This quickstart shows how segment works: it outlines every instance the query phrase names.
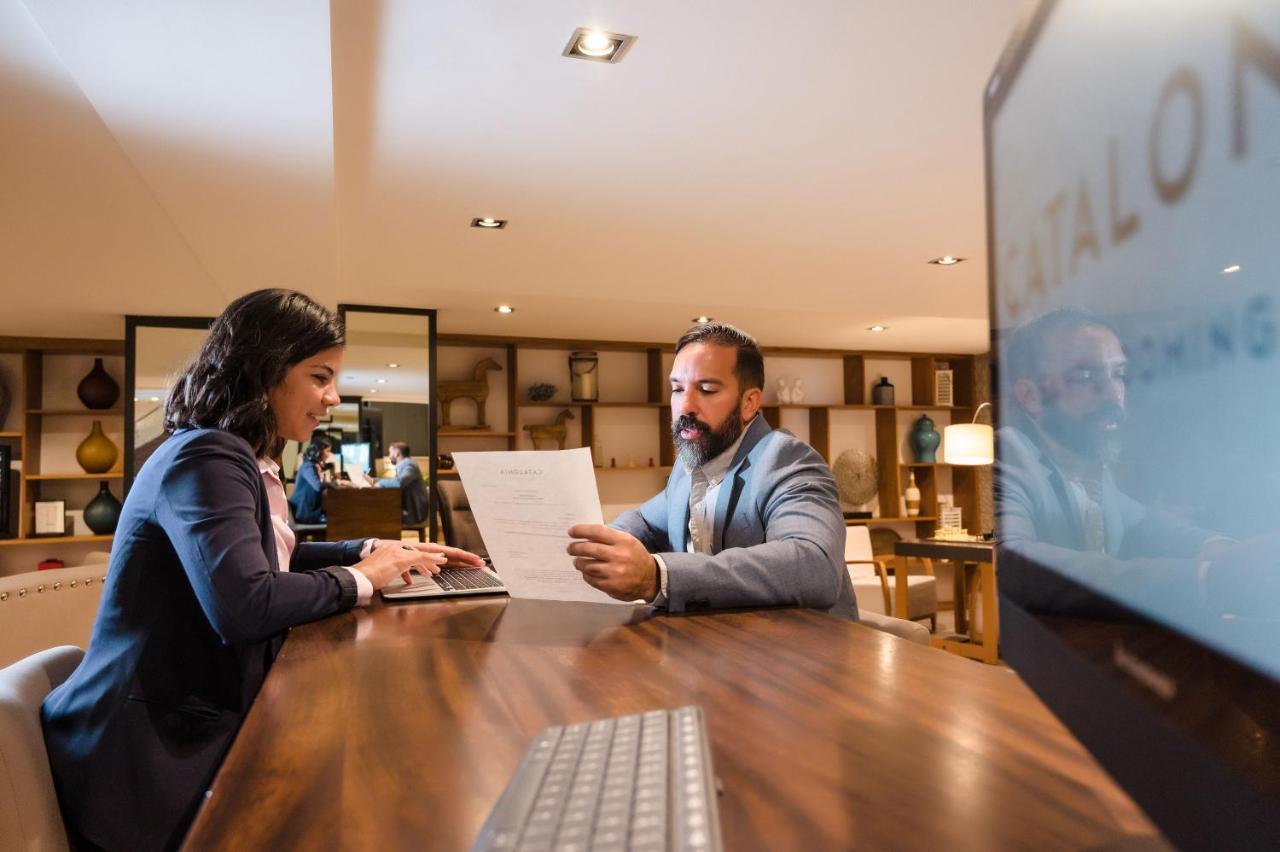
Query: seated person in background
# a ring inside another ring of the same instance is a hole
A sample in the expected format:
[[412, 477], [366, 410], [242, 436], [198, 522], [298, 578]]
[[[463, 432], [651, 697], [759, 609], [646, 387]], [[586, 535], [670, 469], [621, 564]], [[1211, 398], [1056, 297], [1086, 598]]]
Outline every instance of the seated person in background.
[[323, 480], [322, 469], [331, 457], [331, 444], [329, 439], [318, 433], [313, 433], [310, 443], [304, 453], [298, 468], [293, 492], [289, 499], [295, 522], [302, 524], [325, 524], [325, 516], [323, 510], [322, 493], [325, 489], [335, 487], [335, 483]]
[[423, 476], [421, 469], [411, 457], [409, 445], [403, 441], [390, 444], [389, 453], [390, 458], [395, 467], [395, 480], [383, 479], [377, 481], [377, 487], [401, 488], [401, 502], [402, 522], [407, 525], [419, 525], [426, 519], [428, 510], [428, 499]]
[[670, 612], [761, 606], [796, 606], [820, 609], [851, 620], [858, 618], [851, 583], [843, 560], [845, 527], [832, 472], [816, 451], [787, 432], [772, 429], [759, 412], [764, 381], [763, 356], [754, 338], [728, 324], [713, 322], [693, 328], [678, 341], [671, 376], [672, 433], [679, 457], [665, 490], [635, 510], [622, 514], [610, 526], [587, 524], [573, 525], [568, 535], [579, 540], [567, 548], [587, 583], [620, 600], [642, 599]]

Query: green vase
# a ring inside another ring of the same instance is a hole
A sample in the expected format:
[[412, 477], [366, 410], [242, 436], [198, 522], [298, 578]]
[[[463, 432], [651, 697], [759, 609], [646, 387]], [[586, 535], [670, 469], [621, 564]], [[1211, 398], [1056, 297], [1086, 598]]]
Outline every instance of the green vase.
[[94, 421], [91, 432], [78, 447], [76, 451], [76, 459], [79, 464], [87, 473], [96, 474], [106, 473], [115, 465], [119, 455], [117, 447], [102, 431], [101, 421]]
[[936, 452], [941, 441], [941, 435], [936, 431], [934, 421], [927, 415], [922, 415], [917, 421], [908, 439], [918, 463], [934, 463], [936, 459]]
[[117, 527], [122, 507], [120, 501], [111, 493], [108, 482], [104, 481], [100, 483], [100, 490], [97, 496], [85, 507], [83, 515], [85, 524], [97, 535], [113, 535]]

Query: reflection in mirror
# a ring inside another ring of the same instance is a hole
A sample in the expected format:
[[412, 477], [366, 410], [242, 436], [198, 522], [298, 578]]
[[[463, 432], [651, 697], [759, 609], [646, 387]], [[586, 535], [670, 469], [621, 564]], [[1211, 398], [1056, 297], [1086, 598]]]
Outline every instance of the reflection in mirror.
[[[434, 495], [428, 484], [435, 475], [436, 430], [432, 403], [435, 387], [435, 310], [339, 305], [339, 312], [344, 318], [347, 344], [338, 386], [343, 403], [331, 410], [331, 422], [319, 426], [333, 445], [332, 474], [342, 485], [400, 488], [402, 520], [405, 527], [420, 528], [434, 540], [436, 527]], [[296, 469], [296, 460], [291, 468], [286, 458], [285, 470]], [[295, 445], [294, 454], [303, 449]]]
[[148, 317], [126, 316], [126, 387], [125, 400], [126, 490], [141, 467], [167, 436], [163, 429], [165, 403], [172, 385], [203, 344], [211, 319], [182, 317]]

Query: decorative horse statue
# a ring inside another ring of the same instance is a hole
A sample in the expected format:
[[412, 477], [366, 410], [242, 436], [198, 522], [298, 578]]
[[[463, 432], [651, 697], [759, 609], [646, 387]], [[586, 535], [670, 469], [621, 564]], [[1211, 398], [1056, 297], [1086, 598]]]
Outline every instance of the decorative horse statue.
[[503, 370], [502, 366], [492, 359], [487, 357], [477, 363], [473, 371], [473, 378], [469, 380], [443, 380], [438, 383], [438, 397], [441, 409], [441, 429], [451, 427], [450, 414], [452, 400], [464, 398], [474, 400], [477, 408], [477, 422], [476, 429], [490, 429], [486, 424], [485, 405], [489, 390], [487, 374], [490, 370]]
[[548, 439], [555, 440], [561, 450], [566, 449], [567, 439], [567, 429], [566, 420], [576, 418], [569, 409], [565, 409], [559, 414], [554, 422], [550, 424], [528, 424], [523, 427], [525, 431], [530, 432], [530, 438], [536, 448], [538, 439]]

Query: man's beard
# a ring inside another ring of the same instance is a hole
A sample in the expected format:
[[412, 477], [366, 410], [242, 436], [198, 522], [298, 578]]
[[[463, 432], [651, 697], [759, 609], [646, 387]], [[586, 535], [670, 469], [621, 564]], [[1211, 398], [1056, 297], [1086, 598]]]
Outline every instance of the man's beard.
[[[739, 437], [743, 431], [741, 399], [718, 430], [713, 430], [706, 424], [687, 414], [676, 419], [672, 424], [672, 432], [675, 448], [682, 462], [691, 469], [699, 467], [718, 456], [730, 447]], [[686, 440], [679, 433], [684, 429], [696, 429], [700, 432], [697, 438]]]
[[[1042, 427], [1049, 436], [1066, 448], [1088, 460], [1105, 464], [1115, 462], [1119, 457], [1121, 446], [1121, 426], [1126, 418], [1123, 409], [1115, 403], [1104, 403], [1098, 410], [1077, 418], [1066, 415], [1051, 402], [1044, 407], [1040, 420]], [[1107, 423], [1115, 423], [1117, 428], [1108, 430]]]

